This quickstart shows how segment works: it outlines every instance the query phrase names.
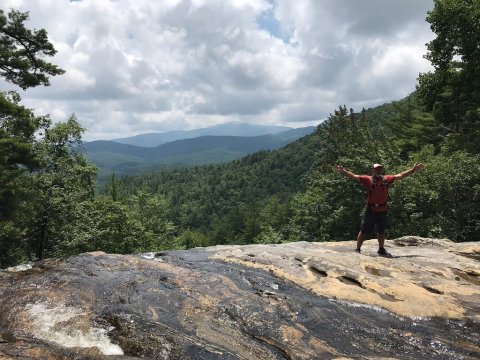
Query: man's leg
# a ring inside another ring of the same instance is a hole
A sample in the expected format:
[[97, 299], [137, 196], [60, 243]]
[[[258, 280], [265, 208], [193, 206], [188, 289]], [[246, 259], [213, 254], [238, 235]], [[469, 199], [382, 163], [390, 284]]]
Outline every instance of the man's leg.
[[377, 237], [379, 245], [379, 248], [377, 252], [380, 255], [386, 257], [392, 257], [392, 255], [384, 248], [385, 238], [385, 233], [377, 233]]
[[357, 236], [357, 250], [360, 251], [362, 245], [365, 239], [365, 234], [360, 230]]
[[377, 237], [379, 246], [379, 249], [384, 248], [385, 238], [385, 233], [377, 233]]
[[368, 234], [372, 232], [375, 224], [373, 214], [367, 207], [364, 212], [364, 214], [363, 219], [361, 224], [361, 228], [357, 236], [357, 247], [356, 252], [360, 252], [361, 247], [366, 237], [366, 234]]
[[385, 239], [385, 233], [387, 222], [387, 214], [386, 212], [384, 213], [378, 213], [376, 214], [377, 232], [377, 236], [379, 247], [379, 249], [384, 249]]

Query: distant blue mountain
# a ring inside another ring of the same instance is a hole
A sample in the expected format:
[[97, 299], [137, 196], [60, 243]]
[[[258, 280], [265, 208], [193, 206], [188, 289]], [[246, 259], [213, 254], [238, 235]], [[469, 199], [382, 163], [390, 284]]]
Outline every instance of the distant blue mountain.
[[103, 140], [83, 143], [83, 148], [88, 158], [100, 168], [101, 174], [115, 172], [119, 174], [131, 174], [160, 167], [202, 165], [230, 161], [261, 150], [269, 150], [282, 147], [314, 131], [314, 126], [296, 129], [292, 129], [278, 133], [259, 136], [204, 136], [188, 139], [177, 140], [154, 147], [144, 147]]
[[114, 142], [145, 147], [154, 147], [177, 140], [188, 139], [204, 136], [245, 136], [247, 137], [271, 134], [275, 134], [289, 130], [293, 129], [292, 128], [281, 126], [259, 125], [255, 124], [239, 123], [233, 123], [233, 122], [205, 128], [185, 131], [173, 131], [161, 133], [151, 133], [141, 134], [129, 137], [121, 138], [110, 140]]

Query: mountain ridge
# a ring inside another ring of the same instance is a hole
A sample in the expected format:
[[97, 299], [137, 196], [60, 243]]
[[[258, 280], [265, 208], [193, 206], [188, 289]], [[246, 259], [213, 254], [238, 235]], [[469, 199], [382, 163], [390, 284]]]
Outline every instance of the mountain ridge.
[[257, 136], [217, 136], [211, 135], [173, 141], [154, 147], [144, 147], [104, 140], [83, 143], [83, 150], [89, 159], [104, 171], [108, 170], [123, 173], [131, 173], [163, 164], [172, 165], [176, 164], [193, 165], [199, 165], [217, 163], [234, 160], [246, 155], [259, 151], [276, 149], [284, 146], [314, 131], [314, 127], [301, 128], [288, 130], [280, 133]]
[[126, 137], [109, 140], [115, 142], [125, 144], [147, 147], [155, 147], [172, 141], [195, 138], [197, 137], [210, 135], [217, 136], [257, 136], [275, 134], [293, 129], [295, 128], [273, 125], [264, 125], [243, 123], [239, 123], [229, 122], [231, 123], [222, 124], [209, 127], [190, 130], [179, 130], [155, 133], [147, 133]]

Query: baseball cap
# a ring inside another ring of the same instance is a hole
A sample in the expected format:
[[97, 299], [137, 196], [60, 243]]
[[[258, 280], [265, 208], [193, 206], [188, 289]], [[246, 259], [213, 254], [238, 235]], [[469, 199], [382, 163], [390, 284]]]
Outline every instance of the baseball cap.
[[382, 168], [384, 167], [380, 164], [377, 163], [373, 164], [373, 166], [374, 170], [376, 168]]

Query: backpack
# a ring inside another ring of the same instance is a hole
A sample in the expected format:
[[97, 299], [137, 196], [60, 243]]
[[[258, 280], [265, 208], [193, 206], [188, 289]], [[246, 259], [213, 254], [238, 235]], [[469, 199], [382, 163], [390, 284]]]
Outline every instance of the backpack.
[[385, 202], [386, 204], [389, 199], [388, 188], [389, 185], [385, 179], [383, 175], [380, 175], [376, 177], [372, 175], [371, 177], [372, 183], [372, 185], [370, 189], [369, 190], [365, 190], [365, 198], [368, 199], [369, 195], [373, 192], [376, 186], [378, 186], [377, 182], [378, 177], [380, 177], [382, 182], [381, 186], [385, 186], [387, 189], [387, 199], [386, 197]]

